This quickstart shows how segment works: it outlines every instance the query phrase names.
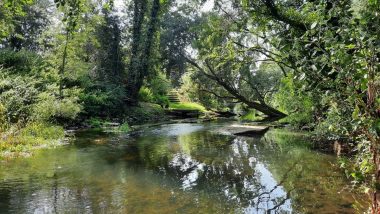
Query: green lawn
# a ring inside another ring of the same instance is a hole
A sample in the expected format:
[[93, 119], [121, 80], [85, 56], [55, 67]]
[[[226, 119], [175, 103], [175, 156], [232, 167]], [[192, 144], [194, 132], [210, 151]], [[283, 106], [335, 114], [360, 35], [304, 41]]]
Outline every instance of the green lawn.
[[203, 106], [197, 103], [187, 102], [183, 102], [181, 103], [170, 103], [169, 106], [170, 109], [187, 110], [198, 110], [202, 112], [205, 112], [206, 110], [207, 109]]

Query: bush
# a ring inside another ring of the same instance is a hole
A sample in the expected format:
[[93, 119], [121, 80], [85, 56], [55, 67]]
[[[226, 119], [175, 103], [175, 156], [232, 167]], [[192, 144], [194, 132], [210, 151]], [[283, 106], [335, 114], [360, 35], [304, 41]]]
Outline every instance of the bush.
[[124, 132], [129, 132], [131, 128], [130, 127], [128, 123], [124, 123], [119, 127], [119, 131]]
[[124, 103], [125, 91], [123, 87], [119, 85], [108, 84], [105, 88], [98, 85], [86, 86], [84, 93], [81, 94], [80, 99], [83, 103], [84, 108], [83, 111], [83, 116], [90, 117], [96, 116], [99, 117], [114, 117], [122, 115], [124, 108], [123, 109]]
[[103, 124], [103, 121], [101, 119], [97, 118], [91, 118], [86, 121], [86, 122], [90, 127], [95, 128], [101, 128]]
[[37, 67], [41, 67], [43, 63], [43, 61], [41, 57], [34, 53], [24, 50], [23, 50], [16, 52], [12, 50], [8, 49], [0, 49], [0, 66], [1, 64], [4, 69], [8, 69], [13, 72], [11, 73], [25, 74], [30, 73], [31, 69]]
[[38, 121], [49, 121], [56, 118], [62, 119], [71, 120], [75, 119], [77, 115], [81, 112], [82, 106], [78, 102], [78, 98], [75, 96], [67, 97], [60, 99], [52, 94], [47, 92], [43, 92], [38, 95], [37, 102], [33, 105], [32, 118]]
[[160, 105], [161, 107], [165, 108], [169, 107], [170, 103], [168, 97], [166, 96], [161, 95], [157, 95], [155, 98], [155, 102], [153, 103], [156, 103]]
[[6, 117], [7, 123], [15, 124], [20, 122], [24, 123], [29, 121], [48, 122], [52, 122], [56, 120], [71, 120], [77, 117], [78, 113], [83, 109], [79, 102], [79, 97], [81, 90], [74, 88], [70, 88], [64, 89], [64, 98], [60, 99], [57, 94], [59, 90], [58, 85], [57, 71], [48, 66], [44, 65], [42, 58], [35, 54], [25, 51], [15, 52], [7, 50], [1, 50], [0, 54], [3, 58], [0, 57], [0, 65], [5, 68], [0, 68], [0, 98]]
[[140, 88], [139, 95], [139, 100], [143, 102], [153, 102], [154, 100], [154, 96], [151, 90], [151, 89], [148, 88], [144, 86]]
[[289, 75], [290, 76], [282, 78], [280, 86], [278, 92], [274, 96], [274, 102], [273, 100], [274, 105], [278, 106], [280, 110], [289, 115], [281, 121], [289, 123], [295, 127], [300, 128], [305, 125], [309, 125], [313, 123], [314, 106], [316, 106], [311, 96], [307, 94], [301, 90], [298, 89], [301, 87], [296, 86], [296, 83], [294, 83], [293, 76]]
[[21, 129], [20, 134], [23, 138], [31, 138], [38, 139], [51, 140], [55, 140], [64, 138], [64, 130], [62, 127], [44, 123], [32, 122], [34, 123], [29, 123], [25, 128]]
[[171, 87], [170, 81], [162, 74], [160, 72], [156, 77], [151, 79], [140, 89], [139, 94], [139, 100], [143, 102], [148, 102], [158, 104], [162, 107], [168, 106], [169, 104], [169, 100], [167, 96], [167, 94]]
[[4, 106], [1, 103], [0, 105], [0, 132], [2, 132], [6, 130], [7, 128], [6, 112], [4, 111], [6, 110]]
[[3, 70], [0, 70], [1, 74], [0, 75], [0, 101], [5, 109], [7, 120], [8, 122], [15, 123], [20, 120], [24, 120], [30, 117], [31, 111], [31, 106], [35, 101], [35, 99], [38, 94], [38, 89], [34, 86], [39, 82], [30, 77], [24, 77], [11, 75]]

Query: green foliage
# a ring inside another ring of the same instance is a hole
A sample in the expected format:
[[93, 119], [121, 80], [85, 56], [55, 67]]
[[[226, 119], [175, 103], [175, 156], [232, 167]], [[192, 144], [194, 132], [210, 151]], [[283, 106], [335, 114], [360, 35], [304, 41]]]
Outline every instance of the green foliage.
[[181, 80], [182, 84], [180, 89], [179, 90], [179, 94], [183, 100], [191, 102], [199, 103], [206, 107], [210, 109], [215, 109], [219, 110], [225, 108], [228, 103], [223, 100], [218, 98], [211, 94], [206, 92], [207, 91], [202, 90], [201, 81], [207, 81], [203, 78], [198, 76], [198, 74], [193, 71], [189, 71], [182, 76]]
[[167, 95], [168, 91], [171, 89], [171, 85], [169, 80], [163, 75], [163, 74], [159, 73], [152, 77], [150, 78], [145, 85], [140, 88], [139, 95], [139, 100], [143, 102], [149, 102], [158, 104], [163, 107], [167, 106], [169, 105], [169, 101]]
[[283, 77], [280, 84], [279, 89], [275, 94], [272, 101], [275, 105], [279, 106], [279, 109], [289, 115], [281, 121], [289, 123], [293, 126], [299, 128], [306, 125], [311, 125], [314, 121], [314, 117], [313, 119], [316, 104], [310, 95], [300, 89], [295, 82], [293, 76], [289, 74], [287, 77]]
[[52, 94], [47, 92], [43, 92], [39, 94], [37, 99], [37, 103], [33, 105], [33, 109], [32, 110], [33, 114], [32, 116], [34, 120], [41, 121], [48, 121], [53, 118], [62, 118], [70, 120], [74, 120], [81, 111], [82, 110], [82, 106], [78, 104], [78, 96], [77, 96], [80, 92], [79, 90], [75, 90], [73, 96], [68, 97], [67, 95], [63, 100], [56, 97]]
[[7, 128], [6, 112], [6, 111], [5, 107], [1, 104], [0, 105], [0, 133], [5, 131]]
[[110, 84], [105, 85], [107, 86], [93, 85], [85, 85], [85, 91], [80, 96], [80, 100], [83, 101], [84, 111], [83, 109], [82, 115], [86, 117], [96, 116], [105, 117], [114, 117], [121, 116], [124, 111], [124, 106], [123, 108], [124, 102], [125, 92], [124, 88], [118, 85]]
[[14, 27], [15, 23], [14, 17], [19, 16], [23, 16], [25, 15], [24, 6], [29, 5], [33, 3], [33, 0], [4, 0], [0, 2], [0, 39], [6, 38], [10, 34], [14, 31]]
[[[277, 59], [287, 63], [294, 68], [296, 79], [304, 82], [303, 90], [310, 92], [313, 96], [317, 95], [319, 107], [318, 114], [314, 119], [317, 124], [317, 132], [331, 139], [343, 141], [355, 145], [358, 152], [353, 160], [355, 164], [350, 169], [350, 176], [357, 182], [368, 188], [378, 192], [375, 188], [380, 181], [374, 174], [378, 174], [380, 165], [377, 157], [379, 153], [379, 134], [376, 130], [380, 106], [376, 100], [380, 92], [379, 59], [378, 55], [380, 42], [379, 37], [380, 33], [378, 25], [380, 19], [378, 15], [379, 7], [371, 1], [351, 1], [346, 0], [333, 2], [306, 2], [297, 12], [297, 17], [305, 17], [302, 23], [305, 27], [298, 25], [299, 21], [293, 14], [286, 17], [276, 17], [278, 24], [278, 36], [271, 41], [282, 54]], [[288, 30], [283, 31], [280, 22], [286, 20]], [[379, 212], [380, 208], [376, 208], [373, 212]]]
[[99, 119], [100, 118], [91, 117], [90, 119], [86, 120], [86, 123], [92, 128], [101, 128], [103, 125], [103, 120]]
[[[6, 120], [10, 123], [17, 123], [23, 121], [31, 121], [52, 122], [57, 119], [74, 119], [82, 109], [78, 99], [78, 95], [82, 91], [78, 89], [65, 89], [65, 98], [61, 99], [56, 96], [58, 89], [57, 82], [55, 78], [56, 71], [50, 67], [45, 65], [41, 62], [41, 58], [29, 52], [22, 51], [10, 54], [0, 62], [6, 69], [2, 69], [0, 76], [0, 100], [6, 112]], [[0, 51], [1, 54], [9, 53], [9, 50], [5, 50], [4, 52]]]
[[[159, 49], [161, 58], [160, 61], [167, 77], [169, 78], [175, 87], [180, 86], [181, 76], [186, 73], [187, 69], [186, 58], [185, 60], [184, 54], [186, 53], [186, 49], [196, 37], [196, 31], [192, 29], [198, 25], [200, 21], [200, 17], [194, 15], [190, 16], [191, 10], [188, 9], [188, 5], [182, 4], [184, 5], [173, 5], [173, 10], [175, 7], [175, 11], [171, 11], [170, 13], [165, 13], [162, 18], [162, 29], [160, 33], [160, 45]], [[173, 1], [172, 4], [178, 3]]]
[[28, 138], [38, 138], [47, 140], [52, 139], [62, 139], [64, 136], [64, 131], [62, 127], [49, 124], [40, 123], [32, 122], [34, 123], [29, 123], [25, 128], [21, 129], [20, 134], [25, 137]]
[[123, 123], [119, 128], [120, 131], [123, 132], [129, 132], [131, 129], [128, 123]]
[[43, 65], [42, 58], [36, 54], [32, 52], [24, 50], [18, 51], [17, 52], [10, 49], [1, 49], [0, 52], [0, 63], [4, 69], [8, 69], [8, 72], [16, 72], [19, 74], [25, 74], [32, 71], [35, 72], [37, 71], [33, 68], [41, 68]]
[[262, 117], [258, 115], [258, 112], [254, 109], [249, 109], [247, 113], [241, 116], [240, 119], [244, 121], [256, 121], [262, 119]]
[[157, 95], [155, 98], [155, 103], [159, 104], [161, 107], [166, 108], [169, 106], [170, 102], [169, 103], [169, 98], [165, 95]]
[[154, 100], [154, 96], [152, 92], [149, 88], [143, 86], [143, 87], [140, 88], [139, 95], [139, 100], [143, 101], [144, 102], [153, 102]]
[[[52, 12], [52, 11], [48, 9], [50, 4], [49, 0], [32, 0], [22, 6], [22, 13], [13, 13], [12, 21], [9, 21], [9, 23], [12, 27], [12, 29], [6, 37], [0, 41], [3, 47], [6, 47], [15, 50], [19, 50], [24, 49], [36, 51], [41, 50], [44, 45], [43, 42], [44, 32], [51, 23], [48, 17]], [[17, 0], [16, 2], [22, 2]]]

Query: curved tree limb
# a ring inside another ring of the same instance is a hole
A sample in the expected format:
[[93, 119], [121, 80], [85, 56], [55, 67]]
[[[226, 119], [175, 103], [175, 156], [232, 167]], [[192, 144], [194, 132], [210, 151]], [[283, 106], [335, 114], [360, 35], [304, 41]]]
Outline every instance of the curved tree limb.
[[210, 64], [206, 60], [206, 65], [210, 72], [211, 73], [209, 73], [203, 69], [200, 65], [193, 60], [186, 56], [184, 56], [184, 57], [188, 63], [189, 63], [199, 70], [202, 74], [210, 79], [215, 81], [216, 83], [222, 87], [229, 93], [238, 100], [252, 108], [253, 108], [263, 113], [269, 117], [274, 118], [282, 118], [287, 116], [287, 115], [280, 111], [264, 103], [262, 103], [250, 100], [238, 92], [238, 90], [232, 86], [228, 84], [220, 78]]

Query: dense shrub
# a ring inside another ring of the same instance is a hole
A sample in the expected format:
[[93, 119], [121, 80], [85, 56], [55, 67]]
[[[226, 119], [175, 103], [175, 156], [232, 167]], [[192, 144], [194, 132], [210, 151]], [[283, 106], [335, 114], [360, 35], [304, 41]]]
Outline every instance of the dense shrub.
[[140, 88], [139, 95], [139, 100], [145, 102], [153, 102], [154, 100], [154, 96], [150, 88], [148, 88], [144, 86]]
[[[52, 126], [52, 130], [48, 124], [59, 120], [71, 120], [75, 118], [82, 109], [78, 97], [82, 90], [75, 88], [67, 88], [63, 90], [64, 98], [58, 97], [58, 83], [57, 72], [54, 68], [43, 61], [43, 58], [30, 52], [24, 51], [14, 52], [6, 49], [0, 51], [0, 101], [1, 105], [0, 110], [1, 129], [7, 133], [7, 141], [11, 140], [10, 135], [16, 141], [22, 141], [28, 137], [43, 138], [51, 136], [56, 131], [57, 127]], [[60, 136], [52, 136], [55, 139], [62, 136], [59, 130]], [[13, 130], [21, 130], [19, 131], [11, 131]]]
[[291, 74], [287, 77], [283, 77], [281, 81], [280, 86], [277, 92], [274, 96], [273, 103], [278, 106], [280, 110], [289, 115], [281, 121], [286, 122], [290, 124], [295, 127], [300, 128], [305, 125], [311, 125], [314, 120], [313, 115], [314, 115], [315, 105], [312, 98], [308, 94], [301, 90], [299, 90], [300, 87], [296, 85]]
[[163, 74], [159, 73], [159, 74], [146, 82], [145, 86], [141, 87], [140, 91], [139, 92], [139, 100], [143, 102], [148, 102], [158, 104], [163, 107], [165, 107], [169, 105], [169, 100], [167, 96], [168, 91], [172, 88], [170, 82]]

